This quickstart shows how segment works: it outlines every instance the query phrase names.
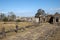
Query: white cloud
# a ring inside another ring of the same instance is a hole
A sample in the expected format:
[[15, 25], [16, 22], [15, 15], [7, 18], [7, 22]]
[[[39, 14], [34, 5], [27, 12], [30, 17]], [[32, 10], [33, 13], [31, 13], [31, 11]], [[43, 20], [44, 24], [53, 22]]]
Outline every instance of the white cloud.
[[60, 9], [60, 8], [49, 8], [49, 10], [54, 11], [59, 11]]

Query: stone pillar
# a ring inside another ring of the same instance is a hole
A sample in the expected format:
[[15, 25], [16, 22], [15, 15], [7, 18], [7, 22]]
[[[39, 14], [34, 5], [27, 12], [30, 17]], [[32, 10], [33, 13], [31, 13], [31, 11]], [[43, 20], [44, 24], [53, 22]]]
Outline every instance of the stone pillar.
[[42, 23], [42, 18], [40, 18], [40, 23]]
[[[47, 22], [47, 18], [45, 18], [45, 22]], [[49, 20], [49, 19], [48, 18], [48, 20]]]
[[54, 18], [52, 23], [56, 22], [55, 21]]
[[56, 18], [53, 19], [53, 24], [57, 23], [56, 22]]
[[59, 21], [60, 23], [60, 19], [59, 17]]
[[41, 19], [39, 16], [39, 22], [40, 24], [40, 19]]

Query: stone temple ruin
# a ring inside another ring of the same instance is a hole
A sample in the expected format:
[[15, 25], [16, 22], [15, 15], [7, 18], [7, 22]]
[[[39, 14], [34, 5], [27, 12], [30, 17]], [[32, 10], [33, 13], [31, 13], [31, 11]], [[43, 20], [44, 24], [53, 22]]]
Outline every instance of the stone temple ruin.
[[56, 14], [52, 15], [46, 15], [48, 16], [39, 15], [38, 17], [34, 17], [40, 19], [38, 20], [40, 24], [41, 23], [48, 22], [52, 24], [60, 22], [60, 14]]

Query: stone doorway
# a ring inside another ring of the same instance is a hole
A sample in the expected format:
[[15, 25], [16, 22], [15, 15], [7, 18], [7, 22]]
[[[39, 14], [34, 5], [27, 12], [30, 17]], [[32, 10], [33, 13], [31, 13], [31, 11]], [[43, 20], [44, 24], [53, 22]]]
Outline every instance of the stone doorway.
[[59, 22], [59, 18], [57, 16], [56, 21], [57, 22]]
[[52, 17], [49, 19], [49, 23], [52, 24], [53, 24], [53, 21], [54, 17]]

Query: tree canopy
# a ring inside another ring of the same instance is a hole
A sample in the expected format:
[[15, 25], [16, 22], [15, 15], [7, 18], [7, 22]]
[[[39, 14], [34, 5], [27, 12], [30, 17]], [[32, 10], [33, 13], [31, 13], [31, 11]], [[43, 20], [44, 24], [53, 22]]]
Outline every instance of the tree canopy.
[[39, 15], [41, 15], [45, 16], [46, 14], [44, 10], [42, 9], [38, 9], [36, 15], [35, 13], [35, 17], [39, 17]]

